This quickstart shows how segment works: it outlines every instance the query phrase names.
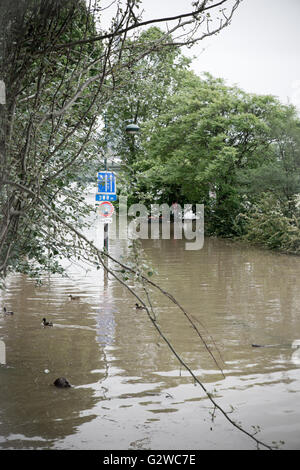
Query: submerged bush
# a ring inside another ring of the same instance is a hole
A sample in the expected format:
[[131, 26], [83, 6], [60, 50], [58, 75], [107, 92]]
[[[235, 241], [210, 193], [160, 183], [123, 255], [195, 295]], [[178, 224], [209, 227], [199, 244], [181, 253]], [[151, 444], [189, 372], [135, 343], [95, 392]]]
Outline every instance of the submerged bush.
[[299, 206], [295, 200], [295, 204], [296, 209], [289, 217], [289, 210], [287, 203], [283, 204], [279, 202], [277, 198], [271, 194], [264, 194], [261, 200], [252, 206], [250, 210], [245, 214], [240, 214], [237, 218], [243, 219], [245, 232], [242, 238], [247, 241], [256, 244], [272, 249], [283, 251], [289, 253], [300, 254], [300, 213]]

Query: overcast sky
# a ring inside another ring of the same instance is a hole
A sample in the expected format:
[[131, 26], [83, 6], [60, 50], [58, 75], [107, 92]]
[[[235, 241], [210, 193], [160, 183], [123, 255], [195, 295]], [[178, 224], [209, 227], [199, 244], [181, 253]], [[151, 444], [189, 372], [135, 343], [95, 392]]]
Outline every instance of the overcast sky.
[[[224, 78], [229, 86], [235, 84], [248, 92], [276, 95], [283, 103], [292, 102], [300, 109], [300, 59], [299, 55], [300, 39], [300, 0], [244, 0], [236, 11], [231, 24], [218, 35], [206, 39], [186, 53], [197, 56], [192, 67], [199, 74], [204, 71], [209, 71], [212, 75]], [[143, 0], [143, 4], [147, 13], [146, 17], [160, 17], [188, 10], [191, 0]]]

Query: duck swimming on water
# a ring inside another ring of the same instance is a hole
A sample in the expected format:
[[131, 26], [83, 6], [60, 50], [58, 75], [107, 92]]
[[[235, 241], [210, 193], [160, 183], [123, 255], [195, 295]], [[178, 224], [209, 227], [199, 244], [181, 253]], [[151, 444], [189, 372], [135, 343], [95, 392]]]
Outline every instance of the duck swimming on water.
[[8, 315], [12, 315], [15, 313], [12, 311], [7, 311], [6, 307], [3, 308], [4, 314]]
[[78, 296], [73, 296], [71, 293], [70, 295], [69, 293], [68, 298], [69, 296], [71, 301], [74, 300], [80, 300], [80, 297]]
[[43, 326], [53, 326], [53, 323], [46, 320], [46, 318], [43, 318], [42, 322]]
[[67, 388], [71, 387], [71, 385], [68, 380], [64, 377], [59, 377], [54, 381], [54, 385], [57, 387], [62, 388]]
[[142, 306], [137, 303], [135, 305], [137, 310], [138, 309], [146, 309], [146, 307]]

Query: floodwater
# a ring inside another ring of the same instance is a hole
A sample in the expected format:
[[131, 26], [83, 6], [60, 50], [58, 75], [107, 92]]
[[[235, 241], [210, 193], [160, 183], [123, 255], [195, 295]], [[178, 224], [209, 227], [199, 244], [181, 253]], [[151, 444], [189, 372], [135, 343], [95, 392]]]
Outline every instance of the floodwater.
[[[11, 316], [0, 315], [0, 338], [6, 346], [6, 364], [0, 365], [0, 449], [190, 449], [256, 449], [255, 442], [236, 428], [218, 411], [214, 412], [213, 406], [201, 388], [179, 362], [156, 330], [144, 311], [135, 309], [136, 298], [110, 275], [107, 280], [96, 268], [68, 265], [68, 277], [46, 276], [41, 287], [23, 275], [11, 276], [0, 299], [0, 306], [16, 312]], [[184, 240], [143, 240], [143, 247], [147, 258], [158, 271], [152, 279], [175, 297], [192, 317], [223, 371], [224, 376], [184, 315], [170, 300], [152, 289], [150, 293], [157, 322], [166, 338], [231, 419], [265, 443], [275, 442], [283, 449], [300, 449], [300, 351], [292, 347], [294, 341], [300, 338], [300, 257], [272, 253], [222, 240], [206, 239], [202, 250], [186, 252]], [[117, 258], [129, 252], [127, 241], [110, 242], [110, 253]], [[74, 387], [68, 389], [58, 389], [52, 385], [55, 378], [65, 376]], [[54, 323], [53, 328], [45, 328], [40, 324], [43, 316]], [[90, 232], [95, 239], [100, 236], [99, 226]], [[251, 343], [272, 345], [266, 348], [253, 348]], [[69, 301], [69, 294], [81, 296], [79, 300]]]

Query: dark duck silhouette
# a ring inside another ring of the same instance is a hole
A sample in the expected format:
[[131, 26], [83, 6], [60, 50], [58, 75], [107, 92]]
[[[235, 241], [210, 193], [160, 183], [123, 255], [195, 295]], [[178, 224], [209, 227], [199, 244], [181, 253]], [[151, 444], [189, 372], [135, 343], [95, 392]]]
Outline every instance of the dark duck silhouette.
[[143, 306], [138, 304], [137, 302], [135, 305], [136, 309], [145, 309], [147, 308]]
[[12, 311], [7, 311], [6, 307], [4, 307], [3, 310], [4, 314], [7, 315], [12, 315], [15, 313]]
[[46, 318], [43, 318], [42, 322], [43, 326], [53, 326], [53, 323], [46, 320]]
[[68, 294], [70, 295], [68, 296], [72, 302], [72, 300], [80, 300], [80, 297], [78, 296], [73, 296], [72, 294]]
[[66, 378], [62, 377], [59, 377], [61, 378], [57, 378], [54, 382], [54, 384], [56, 387], [63, 388], [67, 388], [71, 387], [71, 385]]

